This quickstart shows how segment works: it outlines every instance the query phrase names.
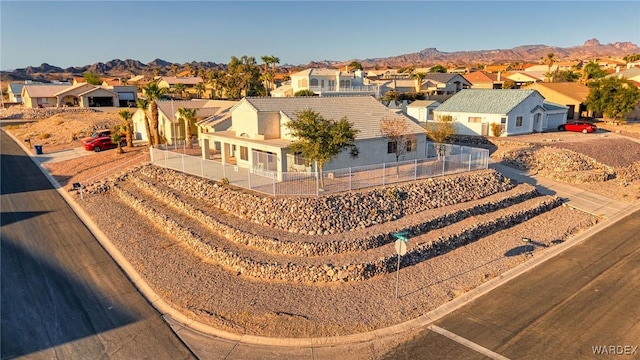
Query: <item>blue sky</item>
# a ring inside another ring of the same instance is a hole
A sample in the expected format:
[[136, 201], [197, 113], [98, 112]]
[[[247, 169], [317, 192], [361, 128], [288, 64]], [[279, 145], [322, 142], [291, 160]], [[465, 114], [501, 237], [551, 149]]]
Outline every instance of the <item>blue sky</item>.
[[45, 62], [59, 67], [80, 66], [116, 59], [135, 59], [146, 63], [158, 58], [171, 62], [211, 61], [226, 64], [231, 56], [253, 56], [274, 55], [280, 58], [282, 64], [305, 64], [313, 60], [346, 60], [402, 55], [433, 47], [445, 52], [510, 48], [521, 45], [541, 44], [565, 47], [582, 45], [586, 39], [597, 38], [602, 43], [629, 41], [640, 45], [640, 2], [570, 1], [501, 1], [497, 2], [477, 1], [466, 2], [458, 1], [359, 1], [349, 2], [327, 1], [233, 1], [81, 1], [2, 1], [0, 5], [0, 69], [4, 70], [39, 65]]

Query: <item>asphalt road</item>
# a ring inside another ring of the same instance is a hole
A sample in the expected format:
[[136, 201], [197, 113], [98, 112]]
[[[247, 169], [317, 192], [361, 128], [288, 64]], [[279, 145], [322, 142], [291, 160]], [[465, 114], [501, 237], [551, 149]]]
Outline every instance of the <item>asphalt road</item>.
[[2, 359], [21, 357], [40, 359], [144, 359], [187, 359], [195, 357], [171, 330], [158, 313], [137, 290], [32, 161], [4, 132], [0, 132], [0, 202], [1, 216], [0, 241], [1, 303], [0, 354]]
[[[385, 359], [480, 359], [505, 357], [511, 359], [640, 359], [640, 212], [636, 212], [515, 279], [436, 322], [436, 328], [425, 330], [414, 338], [390, 351]], [[597, 346], [606, 346], [606, 354], [602, 354], [603, 350]]]

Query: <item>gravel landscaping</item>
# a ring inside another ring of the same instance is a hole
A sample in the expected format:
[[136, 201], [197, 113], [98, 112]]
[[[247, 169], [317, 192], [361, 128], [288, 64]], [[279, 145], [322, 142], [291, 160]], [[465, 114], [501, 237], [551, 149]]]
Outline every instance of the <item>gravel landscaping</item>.
[[[88, 186], [82, 200], [73, 190], [77, 201], [162, 299], [186, 315], [220, 329], [236, 333], [280, 337], [310, 337], [343, 335], [377, 329], [415, 318], [439, 306], [589, 228], [602, 219], [564, 206], [554, 197], [540, 195], [530, 185], [514, 184], [493, 169], [317, 197], [272, 197], [230, 187], [150, 165], [146, 146], [137, 146], [120, 155], [113, 151], [45, 165], [68, 191], [74, 181]], [[640, 195], [640, 143], [613, 133], [586, 134], [562, 132], [503, 138], [474, 138], [458, 140], [491, 149], [494, 160], [620, 200], [635, 203]], [[47, 132], [45, 151], [58, 151], [77, 146], [77, 132], [117, 120], [117, 114], [99, 113], [57, 114], [37, 122], [8, 130], [16, 136], [37, 138]], [[399, 298], [395, 299], [396, 261], [393, 232], [409, 231], [408, 254], [401, 260]], [[533, 246], [522, 243], [523, 236], [534, 240]]]

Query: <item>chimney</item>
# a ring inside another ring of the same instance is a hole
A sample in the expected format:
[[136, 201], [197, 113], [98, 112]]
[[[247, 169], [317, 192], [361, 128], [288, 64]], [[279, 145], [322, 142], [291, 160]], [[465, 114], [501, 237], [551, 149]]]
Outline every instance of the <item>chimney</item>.
[[620, 65], [616, 66], [616, 73], [619, 73], [620, 71], [620, 66], [618, 66]]
[[497, 81], [501, 81], [501, 71], [498, 71], [497, 80]]

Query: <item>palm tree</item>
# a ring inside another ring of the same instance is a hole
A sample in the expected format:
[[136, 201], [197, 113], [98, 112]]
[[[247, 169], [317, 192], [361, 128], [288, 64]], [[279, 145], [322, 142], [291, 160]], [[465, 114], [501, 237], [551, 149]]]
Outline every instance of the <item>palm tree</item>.
[[147, 114], [147, 110], [149, 107], [149, 103], [148, 99], [138, 98], [136, 102], [136, 104], [137, 108], [143, 111], [145, 128], [148, 140], [148, 142], [149, 148], [153, 143], [153, 138], [151, 132], [149, 121]]
[[281, 59], [273, 55], [272, 54], [270, 58], [271, 62], [272, 66], [273, 66], [272, 70], [275, 75], [276, 69], [276, 64], [279, 64]]
[[119, 117], [120, 116], [124, 123], [124, 128], [126, 136], [127, 147], [132, 149], [133, 145], [133, 129], [131, 120], [133, 116], [133, 114], [127, 109], [123, 109], [118, 112]]
[[166, 88], [160, 88], [156, 82], [149, 82], [144, 88], [144, 92], [146, 95], [148, 100], [151, 113], [151, 125], [153, 136], [154, 146], [158, 147], [160, 143], [159, 131], [158, 127], [159, 125], [158, 113], [157, 100], [161, 98], [164, 93]]
[[183, 98], [183, 96], [185, 89], [185, 85], [182, 83], [177, 83], [174, 87], [176, 92], [178, 92], [179, 93], [181, 98]]
[[203, 82], [199, 82], [195, 87], [197, 94], [198, 98], [202, 98], [205, 90], [205, 85]]
[[421, 92], [422, 84], [422, 80], [428, 75], [425, 73], [416, 73], [412, 74], [412, 76], [415, 80], [415, 89], [416, 93], [420, 93]]
[[553, 77], [551, 71], [551, 69], [553, 65], [556, 61], [553, 53], [548, 53], [546, 58], [543, 59], [544, 65], [545, 63], [548, 67], [548, 73], [544, 75], [547, 76], [549, 78], [549, 82], [551, 82], [553, 81]]
[[268, 68], [271, 63], [272, 56], [264, 55], [265, 56], [261, 56], [261, 60], [263, 61], [264, 65], [264, 72], [265, 74], [268, 70]]
[[185, 123], [185, 140], [187, 144], [187, 149], [192, 149], [191, 136], [191, 128], [192, 122], [196, 119], [196, 115], [197, 109], [195, 108], [188, 108], [180, 107], [178, 111], [179, 118], [183, 119]]

